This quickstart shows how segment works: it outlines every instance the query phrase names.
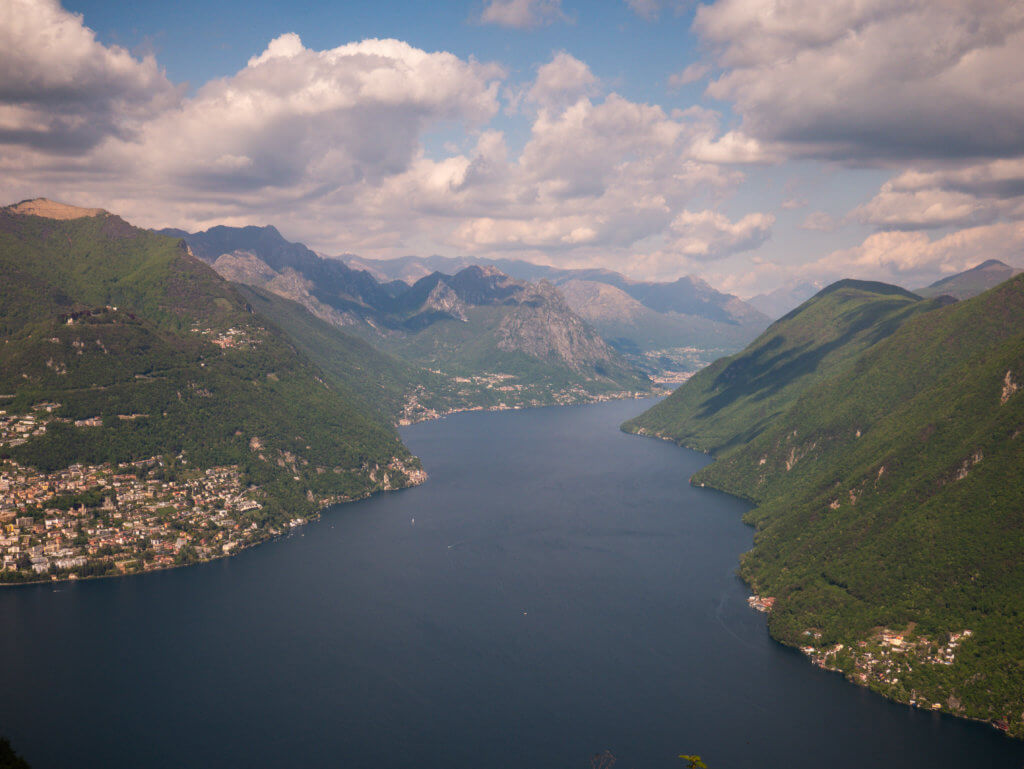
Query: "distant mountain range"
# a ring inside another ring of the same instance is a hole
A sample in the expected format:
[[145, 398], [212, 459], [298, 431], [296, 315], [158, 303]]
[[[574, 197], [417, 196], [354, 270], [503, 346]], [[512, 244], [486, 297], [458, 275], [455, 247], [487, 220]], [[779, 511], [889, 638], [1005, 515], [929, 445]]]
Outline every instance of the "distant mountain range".
[[559, 289], [571, 310], [581, 317], [632, 363], [656, 378], [676, 382], [721, 355], [738, 350], [767, 326], [770, 319], [757, 309], [734, 296], [717, 291], [701, 279], [689, 276], [662, 283], [631, 280], [618, 273], [602, 269], [563, 269], [516, 260], [486, 260], [469, 258], [425, 257], [405, 257], [387, 260], [372, 260], [346, 255], [342, 259], [352, 268], [366, 271], [384, 281], [415, 280], [433, 271], [456, 271], [475, 265], [497, 270], [522, 281], [548, 281]]
[[[758, 527], [754, 549], [742, 558], [741, 574], [754, 588], [756, 605], [769, 612], [769, 628], [776, 638], [801, 649], [817, 663], [899, 701], [989, 722], [1017, 737], [1023, 737], [1024, 639], [1020, 618], [1024, 613], [1024, 489], [1019, 472], [1024, 463], [1024, 276], [1017, 276], [962, 302], [945, 295], [930, 300], [886, 284], [845, 281], [830, 286], [773, 325], [743, 352], [710, 365], [660, 404], [623, 426], [629, 431], [668, 438], [715, 454], [718, 460], [696, 474], [691, 481], [742, 496], [757, 504], [746, 519]], [[937, 286], [957, 290], [1005, 273], [1003, 265], [989, 263]]]
[[945, 295], [960, 299], [970, 298], [998, 285], [1020, 273], [1020, 269], [1011, 267], [998, 260], [990, 259], [968, 270], [937, 281], [924, 288], [915, 289], [915, 293], [926, 298]]
[[492, 267], [469, 266], [451, 275], [434, 272], [409, 285], [401, 281], [380, 282], [367, 271], [352, 268], [339, 260], [321, 257], [302, 245], [287, 242], [274, 227], [218, 228], [183, 236], [193, 251], [228, 279], [295, 302], [323, 321], [363, 338], [378, 348], [434, 375], [434, 385], [422, 388], [421, 396], [435, 404], [425, 411], [437, 411], [439, 394], [451, 408], [536, 405], [582, 401], [630, 392], [650, 392], [652, 384], [581, 319], [550, 284], [518, 281]]

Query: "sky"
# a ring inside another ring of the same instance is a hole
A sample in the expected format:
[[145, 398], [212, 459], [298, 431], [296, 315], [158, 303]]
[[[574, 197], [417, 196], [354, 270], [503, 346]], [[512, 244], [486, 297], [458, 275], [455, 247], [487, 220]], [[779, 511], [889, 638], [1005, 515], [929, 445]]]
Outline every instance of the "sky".
[[918, 287], [991, 258], [1024, 267], [1024, 4], [1013, 0], [634, 0], [465, 0], [461, 2], [325, 2], [318, 0], [149, 3], [91, 0], [0, 0], [0, 205], [38, 196], [111, 211], [140, 226], [201, 230], [216, 225], [268, 225], [324, 254], [384, 258], [414, 254], [514, 258], [566, 267], [605, 267], [639, 280], [670, 280], [688, 273], [744, 297], [795, 284], [855, 277]]

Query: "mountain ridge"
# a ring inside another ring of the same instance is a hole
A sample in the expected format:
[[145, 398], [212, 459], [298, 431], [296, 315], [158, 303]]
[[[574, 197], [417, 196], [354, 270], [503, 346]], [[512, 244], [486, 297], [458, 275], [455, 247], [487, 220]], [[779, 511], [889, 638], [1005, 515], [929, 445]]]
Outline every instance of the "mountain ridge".
[[[820, 359], [827, 372], [804, 371], [790, 382], [790, 396], [753, 431], [743, 421], [742, 400], [733, 400], [719, 418], [703, 407], [719, 394], [696, 377], [673, 395], [672, 409], [651, 410], [625, 427], [714, 451], [717, 460], [694, 475], [690, 483], [716, 488], [751, 500], [756, 505], [744, 519], [757, 527], [754, 548], [742, 557], [740, 574], [754, 589], [751, 601], [767, 612], [772, 637], [802, 650], [814, 662], [898, 701], [988, 722], [1016, 737], [1024, 737], [1018, 694], [1024, 689], [1024, 639], [1018, 618], [1024, 607], [1024, 569], [1018, 555], [1024, 543], [1024, 490], [1019, 481], [1024, 401], [1019, 396], [1024, 366], [1024, 276], [1018, 276], [969, 300], [921, 299], [897, 287], [862, 307], [899, 301], [904, 311], [883, 313], [863, 329], [860, 338], [869, 341], [836, 360]], [[816, 310], [839, 318], [844, 307], [834, 299], [852, 290], [849, 283], [810, 300], [786, 321], [780, 320], [745, 352], [714, 367], [703, 379], [719, 378], [727, 368], [741, 363], [747, 377], [773, 386], [771, 360], [757, 357], [778, 331], [796, 323], [821, 327]]]

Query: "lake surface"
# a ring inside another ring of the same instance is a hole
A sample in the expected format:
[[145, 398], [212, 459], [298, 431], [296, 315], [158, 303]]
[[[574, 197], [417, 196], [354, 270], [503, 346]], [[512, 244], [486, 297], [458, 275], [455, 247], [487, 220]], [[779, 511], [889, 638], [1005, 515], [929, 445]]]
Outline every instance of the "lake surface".
[[746, 504], [686, 482], [708, 458], [659, 441], [621, 434], [617, 425], [651, 404], [634, 401], [580, 407], [459, 415], [402, 430], [432, 476], [424, 486], [336, 508], [293, 535], [215, 563], [122, 579], [0, 589], [0, 730], [37, 769], [64, 767], [300, 767], [588, 769], [591, 755], [609, 749], [622, 769], [681, 769], [678, 753], [701, 753], [711, 769], [864, 769], [868, 767], [1014, 767], [1024, 766], [1024, 747], [983, 726], [896, 705], [818, 669], [768, 637], [763, 616], [747, 608], [745, 586], [734, 576], [738, 555], [751, 546], [752, 531], [739, 521]]

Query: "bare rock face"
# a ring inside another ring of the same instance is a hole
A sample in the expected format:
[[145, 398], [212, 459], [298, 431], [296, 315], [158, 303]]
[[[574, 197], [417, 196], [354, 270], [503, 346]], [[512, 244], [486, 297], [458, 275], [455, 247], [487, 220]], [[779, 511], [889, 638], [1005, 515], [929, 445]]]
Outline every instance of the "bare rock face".
[[250, 252], [238, 251], [221, 255], [213, 264], [214, 270], [227, 280], [263, 288], [279, 274], [271, 268], [264, 262]]
[[573, 279], [558, 286], [571, 309], [588, 322], [612, 322], [629, 323], [641, 320], [653, 312], [619, 288], [610, 284], [594, 281]]
[[614, 355], [609, 346], [572, 311], [557, 289], [546, 281], [535, 284], [528, 284], [518, 298], [518, 305], [502, 321], [498, 329], [498, 348], [507, 351], [519, 351], [541, 359], [559, 359], [577, 371], [612, 362]]
[[332, 325], [341, 326], [348, 325], [356, 321], [351, 315], [341, 312], [317, 299], [311, 292], [313, 284], [293, 268], [287, 267], [279, 273], [251, 252], [237, 251], [219, 256], [213, 264], [214, 270], [227, 280], [263, 289], [304, 306], [311, 314]]
[[421, 308], [421, 312], [430, 312], [443, 313], [449, 315], [453, 318], [463, 321], [467, 321], [466, 305], [449, 285], [443, 281], [438, 283], [432, 290]]

